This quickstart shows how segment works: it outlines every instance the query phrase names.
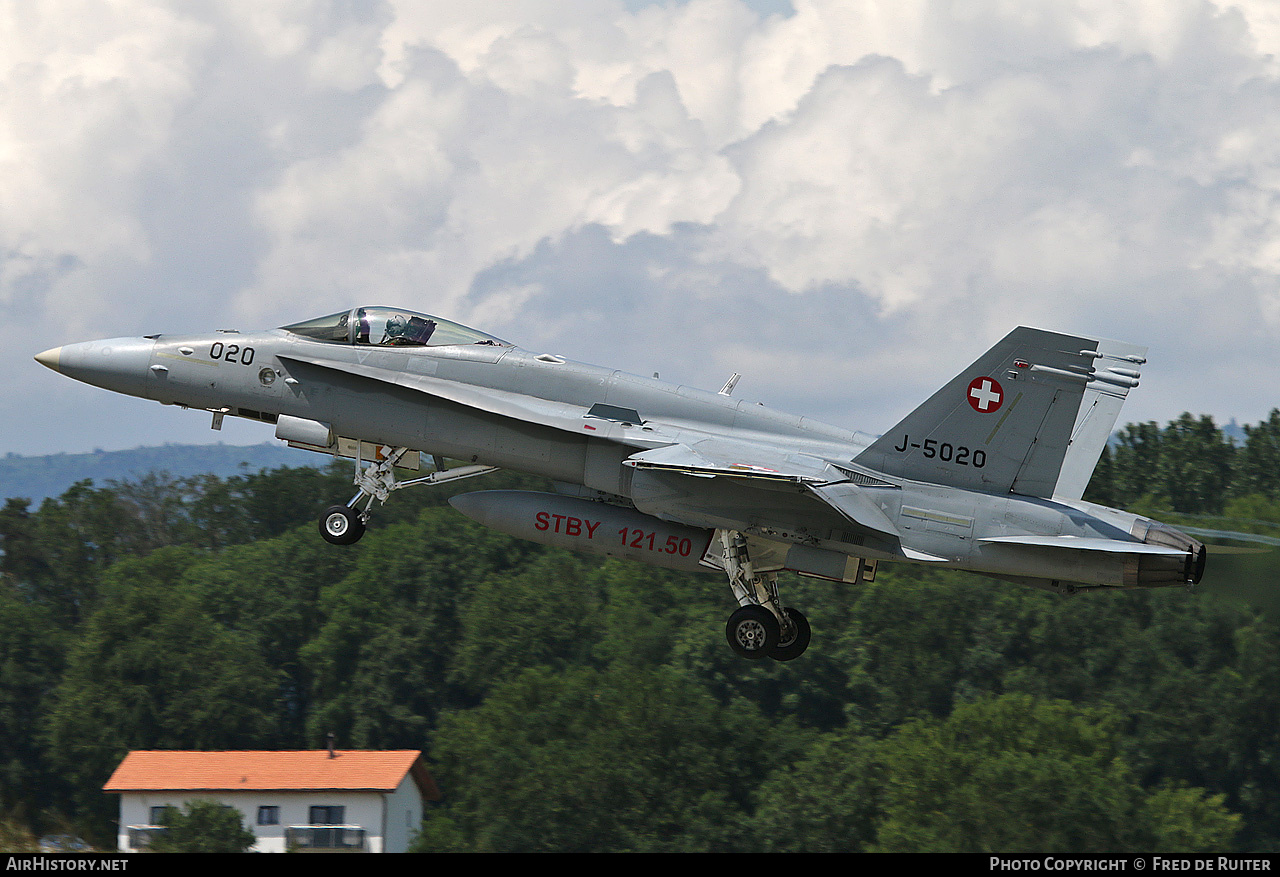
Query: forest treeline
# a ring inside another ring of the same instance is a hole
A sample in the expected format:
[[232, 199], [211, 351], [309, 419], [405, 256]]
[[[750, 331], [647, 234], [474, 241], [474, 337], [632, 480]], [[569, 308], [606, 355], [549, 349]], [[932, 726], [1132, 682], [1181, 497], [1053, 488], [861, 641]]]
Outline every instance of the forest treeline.
[[1084, 498], [1116, 508], [1131, 508], [1139, 504], [1181, 513], [1215, 515], [1239, 511], [1238, 517], [1253, 517], [1244, 513], [1260, 501], [1280, 502], [1280, 410], [1272, 410], [1267, 420], [1243, 427], [1244, 439], [1240, 444], [1227, 439], [1210, 416], [1195, 417], [1187, 412], [1162, 428], [1155, 422], [1131, 424], [1119, 431], [1099, 462]]
[[[687, 575], [553, 550], [483, 529], [446, 506], [451, 492], [500, 487], [547, 488], [536, 480], [500, 472], [456, 487], [399, 492], [356, 547], [331, 547], [315, 532], [317, 510], [352, 493], [349, 464], [242, 475], [79, 485], [38, 505], [10, 497], [0, 519], [0, 817], [36, 831], [70, 830], [111, 849], [119, 800], [100, 788], [128, 749], [320, 748], [332, 732], [341, 748], [422, 748], [445, 798], [429, 809], [416, 842], [421, 851], [999, 851], [1003, 852], [1274, 851], [1280, 849], [1280, 628], [1249, 603], [1181, 589], [1060, 596], [917, 566], [882, 565], [876, 580], [857, 587], [786, 575], [784, 598], [809, 616], [814, 632], [811, 650], [792, 663], [745, 662], [731, 654], [722, 631], [733, 601], [721, 575]], [[1280, 411], [1232, 445], [1208, 418], [1128, 426], [1105, 457], [1088, 495], [1097, 501], [1193, 515], [1239, 515], [1261, 528], [1280, 518]]]

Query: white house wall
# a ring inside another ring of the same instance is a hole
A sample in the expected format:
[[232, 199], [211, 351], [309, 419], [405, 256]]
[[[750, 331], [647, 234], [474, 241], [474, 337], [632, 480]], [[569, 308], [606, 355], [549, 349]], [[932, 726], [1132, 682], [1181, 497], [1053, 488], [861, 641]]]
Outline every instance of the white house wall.
[[[314, 806], [345, 806], [344, 824], [364, 827], [366, 848], [370, 852], [382, 852], [385, 848], [387, 852], [401, 852], [406, 849], [422, 818], [422, 802], [416, 785], [408, 775], [391, 795], [375, 792], [294, 792], [290, 791], [202, 792], [128, 792], [121, 794], [118, 850], [126, 852], [133, 851], [128, 842], [128, 826], [150, 824], [151, 808], [161, 806], [183, 807], [194, 800], [211, 800], [232, 806], [240, 812], [243, 825], [259, 839], [252, 849], [257, 852], [285, 852], [285, 831], [288, 827], [309, 825], [309, 807]], [[257, 814], [259, 806], [275, 806], [279, 808], [278, 825], [257, 826]]]
[[423, 801], [417, 785], [407, 774], [395, 791], [386, 798], [387, 814], [385, 836], [386, 852], [405, 852], [420, 827], [423, 816]]

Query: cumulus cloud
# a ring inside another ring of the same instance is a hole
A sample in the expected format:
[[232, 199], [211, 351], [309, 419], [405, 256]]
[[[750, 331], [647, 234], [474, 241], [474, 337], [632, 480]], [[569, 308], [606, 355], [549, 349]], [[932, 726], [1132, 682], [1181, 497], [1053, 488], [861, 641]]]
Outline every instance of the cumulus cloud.
[[[7, 448], [66, 447], [204, 438], [204, 425], [151, 405], [114, 418], [119, 401], [40, 373], [29, 357], [39, 347], [100, 335], [280, 324], [359, 302], [401, 304], [469, 322], [521, 343], [712, 387], [733, 369], [747, 374], [737, 392], [876, 432], [1018, 322], [1151, 344], [1152, 364], [1124, 416], [1165, 420], [1185, 409], [1254, 421], [1278, 404], [1275, 337], [1280, 328], [1280, 16], [1271, 0], [904, 0], [892, 4], [843, 0], [479, 0], [470, 4], [404, 2], [98, 3], [52, 0], [0, 7], [0, 246], [0, 309], [29, 328], [30, 345], [2, 349], [4, 392], [45, 396], [41, 414], [0, 431]], [[87, 409], [104, 430], [80, 437]]]

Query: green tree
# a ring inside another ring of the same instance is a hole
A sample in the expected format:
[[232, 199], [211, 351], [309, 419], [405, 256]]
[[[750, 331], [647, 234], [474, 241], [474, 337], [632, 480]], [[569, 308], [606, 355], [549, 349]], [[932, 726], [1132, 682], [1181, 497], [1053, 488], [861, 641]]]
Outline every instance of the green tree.
[[427, 508], [416, 522], [384, 526], [370, 532], [353, 552], [343, 552], [352, 568], [344, 578], [323, 588], [320, 603], [324, 619], [316, 636], [302, 648], [302, 659], [312, 670], [312, 706], [307, 725], [308, 739], [320, 740], [331, 731], [355, 747], [420, 746], [442, 710], [459, 702], [475, 703], [450, 680], [450, 671], [463, 636], [461, 611], [479, 582], [519, 568], [542, 548], [498, 534], [461, 517], [450, 508]]
[[1220, 797], [1210, 798], [1197, 791], [1165, 789], [1154, 794], [1144, 791], [1121, 755], [1121, 715], [1112, 711], [1014, 695], [960, 706], [945, 720], [916, 720], [905, 725], [878, 745], [886, 778], [882, 796], [882, 812], [873, 849], [891, 852], [1026, 852], [1096, 853], [1151, 850], [1157, 842], [1180, 845], [1177, 852], [1208, 852], [1230, 850], [1240, 819], [1226, 810]]
[[[847, 710], [851, 718], [872, 733], [881, 733], [909, 718], [922, 715], [945, 716], [951, 712], [957, 691], [967, 683], [979, 685], [979, 690], [998, 689], [1004, 665], [989, 667], [992, 656], [981, 653], [984, 648], [1016, 649], [1016, 637], [999, 636], [993, 645], [990, 621], [1004, 617], [1014, 596], [1007, 586], [959, 573], [911, 569], [881, 569], [876, 581], [860, 587], [847, 624], [839, 631], [834, 646], [848, 671]], [[1053, 597], [1034, 593], [1022, 593], [1019, 603], [1035, 605]], [[1015, 630], [1016, 619], [1006, 618], [999, 633]]]
[[567, 552], [548, 552], [534, 559], [518, 571], [486, 577], [459, 607], [460, 637], [451, 664], [450, 679], [477, 697], [507, 677], [533, 666], [566, 667], [586, 662], [600, 634], [599, 595], [586, 579], [585, 565]]
[[89, 481], [75, 484], [59, 498], [45, 500], [36, 515], [30, 533], [32, 551], [38, 556], [38, 572], [26, 586], [33, 599], [50, 607], [62, 625], [74, 627], [92, 610], [96, 600], [98, 579], [110, 564], [126, 556], [130, 539], [129, 524], [116, 513], [114, 496], [110, 490], [94, 488]]
[[763, 849], [770, 852], [820, 852], [827, 853], [864, 852], [874, 844], [887, 777], [875, 740], [848, 729], [824, 735], [813, 743], [795, 763], [775, 769], [754, 794], [758, 805], [751, 821]]
[[[1197, 730], [1202, 736], [1193, 741], [1184, 739], [1178, 758], [1171, 750], [1160, 759], [1169, 776], [1176, 781], [1195, 782], [1226, 796], [1227, 804], [1246, 817], [1241, 840], [1243, 849], [1280, 851], [1280, 705], [1275, 692], [1280, 689], [1280, 630], [1272, 623], [1257, 619], [1230, 632], [1236, 652], [1234, 659], [1216, 673], [1195, 704], [1194, 712], [1207, 717]], [[1197, 771], [1189, 778], [1187, 767]]]
[[1225, 807], [1225, 794], [1210, 795], [1201, 789], [1172, 785], [1159, 787], [1144, 799], [1139, 812], [1139, 822], [1147, 827], [1146, 831], [1152, 839], [1147, 850], [1200, 853], [1231, 850], [1231, 840], [1240, 832], [1243, 819]]
[[22, 593], [31, 594], [31, 584], [48, 576], [49, 571], [43, 557], [36, 546], [35, 525], [34, 515], [29, 511], [30, 501], [23, 498], [8, 498], [0, 512], [0, 578]]
[[320, 594], [349, 575], [353, 554], [326, 544], [309, 525], [275, 538], [230, 547], [196, 561], [184, 575], [205, 613], [228, 633], [253, 650], [264, 665], [274, 671], [277, 682], [277, 708], [283, 746], [303, 747], [320, 743], [324, 737], [307, 737], [306, 722], [313, 705], [314, 674], [311, 662], [302, 655], [306, 645], [317, 637], [325, 620]]
[[1280, 500], [1280, 409], [1272, 409], [1267, 419], [1254, 426], [1245, 425], [1246, 441], [1236, 456], [1233, 477], [1233, 493], [1237, 495], [1259, 494], [1273, 500]]
[[184, 808], [169, 807], [165, 809], [160, 821], [165, 831], [157, 833], [151, 844], [151, 851], [159, 853], [245, 853], [256, 841], [254, 834], [243, 826], [240, 812], [236, 808], [211, 800], [196, 800], [187, 803]]
[[66, 787], [45, 765], [33, 731], [48, 707], [48, 700], [61, 674], [70, 637], [58, 627], [47, 607], [22, 600], [0, 583], [0, 812], [10, 812], [20, 807], [31, 813], [56, 806], [58, 796], [66, 794]]
[[1111, 454], [1112, 468], [1111, 477], [1113, 498], [1119, 507], [1124, 508], [1147, 494], [1160, 494], [1162, 486], [1156, 476], [1161, 454], [1163, 433], [1156, 422], [1147, 422], [1139, 424], [1130, 424], [1116, 433], [1116, 442]]
[[745, 841], [743, 818], [759, 774], [760, 753], [780, 753], [761, 715], [744, 701], [722, 706], [692, 681], [669, 669], [616, 671], [531, 669], [495, 688], [479, 708], [447, 714], [433, 738], [431, 751], [448, 806], [430, 813], [421, 843], [446, 841], [448, 848], [500, 852], [708, 851], [738, 849]]
[[110, 806], [99, 789], [128, 749], [217, 749], [270, 748], [279, 744], [276, 673], [266, 666], [250, 644], [212, 620], [183, 578], [198, 555], [187, 548], [166, 548], [141, 559], [126, 561], [112, 568], [103, 586], [103, 599], [67, 656], [67, 667], [43, 721], [43, 743], [48, 763], [73, 785], [72, 801], [81, 812], [107, 817]]
[[197, 530], [199, 543], [211, 549], [279, 536], [293, 528], [313, 523], [322, 508], [349, 497], [352, 491], [350, 466], [344, 462], [335, 462], [324, 469], [282, 467], [277, 469], [223, 479], [207, 476], [191, 480], [192, 496], [189, 502], [189, 515]]
[[1162, 438], [1156, 477], [1161, 486], [1161, 493], [1168, 497], [1175, 512], [1219, 514], [1231, 483], [1235, 450], [1209, 416], [1195, 417], [1185, 412], [1165, 428]]
[[1116, 491], [1115, 482], [1115, 466], [1113, 462], [1113, 456], [1109, 447], [1104, 446], [1084, 493], [1083, 498], [1087, 501], [1110, 507], [1115, 507], [1120, 504]]

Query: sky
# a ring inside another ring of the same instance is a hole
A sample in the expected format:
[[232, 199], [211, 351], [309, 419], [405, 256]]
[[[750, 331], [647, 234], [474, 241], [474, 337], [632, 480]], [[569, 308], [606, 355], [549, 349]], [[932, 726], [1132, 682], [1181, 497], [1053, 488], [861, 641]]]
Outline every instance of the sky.
[[31, 360], [42, 349], [95, 338], [280, 326], [358, 305], [394, 305], [457, 320], [531, 349], [715, 390], [735, 371], [743, 374], [734, 395], [869, 433], [882, 433], [1017, 324], [1148, 345], [1142, 386], [1130, 394], [1120, 422], [1170, 421], [1183, 412], [1252, 424], [1280, 405], [1280, 12], [1275, 0], [578, 0], [147, 2], [136, 0], [0, 0], [0, 314], [10, 328], [0, 346], [0, 454], [70, 453], [160, 444], [271, 441], [271, 427], [230, 419], [215, 433], [207, 415], [114, 395], [52, 373]]

